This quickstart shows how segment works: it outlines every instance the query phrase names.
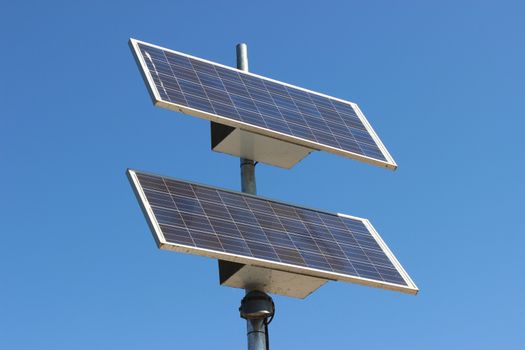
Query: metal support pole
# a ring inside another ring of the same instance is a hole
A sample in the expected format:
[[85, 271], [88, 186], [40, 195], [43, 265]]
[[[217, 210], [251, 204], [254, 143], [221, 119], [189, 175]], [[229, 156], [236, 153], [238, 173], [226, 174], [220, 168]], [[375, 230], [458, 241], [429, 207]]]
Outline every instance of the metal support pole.
[[248, 346], [248, 350], [267, 350], [266, 340], [266, 336], [264, 323], [264, 319], [257, 319], [255, 320], [247, 320], [247, 330]]
[[[240, 158], [241, 178], [241, 192], [247, 193], [255, 195], [256, 193], [255, 164], [254, 161], [249, 159], [244, 158]], [[248, 72], [249, 69], [248, 62], [247, 46], [244, 42], [236, 45], [237, 68], [244, 71]]]
[[[265, 350], [267, 349], [264, 319], [251, 320], [247, 319], [247, 326], [248, 350]], [[241, 191], [247, 193], [255, 195], [256, 193], [255, 164], [253, 160], [242, 158], [240, 158], [241, 178]], [[249, 71], [248, 61], [247, 46], [245, 43], [240, 43], [236, 45], [236, 50], [237, 68], [247, 72]], [[246, 293], [250, 292], [246, 289]]]

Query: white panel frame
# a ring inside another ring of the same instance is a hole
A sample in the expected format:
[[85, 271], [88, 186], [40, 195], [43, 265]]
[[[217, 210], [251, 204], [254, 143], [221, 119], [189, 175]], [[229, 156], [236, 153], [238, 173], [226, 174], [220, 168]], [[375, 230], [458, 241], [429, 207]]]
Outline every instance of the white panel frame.
[[[343, 281], [416, 295], [419, 290], [415, 284], [373, 227], [369, 220], [353, 216], [342, 214], [335, 214], [339, 216], [362, 221], [370, 231], [377, 242], [392, 262], [394, 266], [406, 282], [407, 286], [355, 276], [348, 275], [311, 268], [301, 267], [294, 265], [262, 259], [237, 255], [203, 248], [199, 248], [168, 242], [165, 238], [149, 203], [137, 177], [135, 170], [128, 169], [127, 173], [135, 193], [149, 224], [150, 228], [159, 248], [173, 251], [229, 261], [250, 265], [306, 275], [331, 280]], [[232, 193], [265, 200], [333, 215], [333, 213], [308, 208], [271, 199], [238, 192], [169, 177], [162, 176], [162, 177]], [[141, 171], [140, 173], [153, 176], [160, 177], [159, 175], [151, 174]]]
[[[141, 73], [147, 86], [154, 105], [163, 108], [190, 115], [238, 128], [276, 138], [317, 150], [321, 150], [358, 160], [374, 165], [384, 167], [394, 170], [398, 167], [396, 163], [356, 103], [351, 102], [282, 82], [248, 72], [243, 71], [224, 65], [158, 46], [131, 38], [129, 42], [134, 56], [137, 63], [140, 67]], [[140, 51], [139, 44], [141, 44], [214, 65], [240, 73], [245, 74], [306, 92], [314, 94], [348, 104], [352, 107], [363, 124], [375, 142], [387, 161], [383, 161], [313, 141], [261, 127], [217, 115], [167, 101], [162, 99], [152, 78], [148, 68]]]

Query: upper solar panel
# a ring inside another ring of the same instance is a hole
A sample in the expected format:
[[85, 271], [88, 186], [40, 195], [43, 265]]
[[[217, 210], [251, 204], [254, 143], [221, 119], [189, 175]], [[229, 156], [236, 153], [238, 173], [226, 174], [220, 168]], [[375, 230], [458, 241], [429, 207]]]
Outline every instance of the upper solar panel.
[[128, 170], [128, 175], [156, 240], [160, 248], [201, 255], [224, 260], [327, 279], [346, 281], [414, 294], [419, 291], [368, 220], [340, 214], [333, 214], [286, 204], [247, 194], [223, 190], [132, 170]]
[[397, 165], [384, 146], [356, 104], [229, 67], [132, 39], [130, 45], [155, 105], [203, 118], [223, 124], [315, 149], [322, 150], [396, 170]]

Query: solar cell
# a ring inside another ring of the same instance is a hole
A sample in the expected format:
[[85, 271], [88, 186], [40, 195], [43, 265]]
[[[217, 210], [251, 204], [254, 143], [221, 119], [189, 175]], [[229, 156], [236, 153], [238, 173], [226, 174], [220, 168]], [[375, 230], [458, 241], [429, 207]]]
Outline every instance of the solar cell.
[[418, 289], [374, 229], [368, 220], [341, 214], [333, 214], [283, 203], [247, 194], [230, 191], [136, 171], [128, 169], [128, 176], [160, 248], [206, 256], [223, 260], [264, 267], [328, 279], [346, 281], [415, 294]]
[[139, 41], [130, 38], [130, 45], [149, 89], [155, 105], [211, 120], [223, 124], [261, 134], [314, 149], [323, 150], [393, 169], [398, 167], [356, 104], [222, 65]]

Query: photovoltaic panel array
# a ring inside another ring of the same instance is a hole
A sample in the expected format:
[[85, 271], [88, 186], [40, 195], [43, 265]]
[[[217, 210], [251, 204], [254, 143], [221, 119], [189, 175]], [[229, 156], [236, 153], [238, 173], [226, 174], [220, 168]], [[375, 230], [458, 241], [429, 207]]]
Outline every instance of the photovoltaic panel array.
[[315, 149], [323, 150], [392, 169], [397, 168], [396, 164], [356, 104], [321, 94], [181, 53], [131, 39], [130, 43], [155, 105], [197, 116], [231, 126], [262, 134]]
[[374, 229], [368, 220], [339, 214], [333, 214], [286, 204], [242, 193], [229, 191], [131, 170], [127, 170], [130, 180], [159, 246], [163, 248], [237, 262], [334, 280], [342, 280], [415, 294], [418, 289]]

